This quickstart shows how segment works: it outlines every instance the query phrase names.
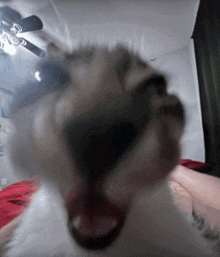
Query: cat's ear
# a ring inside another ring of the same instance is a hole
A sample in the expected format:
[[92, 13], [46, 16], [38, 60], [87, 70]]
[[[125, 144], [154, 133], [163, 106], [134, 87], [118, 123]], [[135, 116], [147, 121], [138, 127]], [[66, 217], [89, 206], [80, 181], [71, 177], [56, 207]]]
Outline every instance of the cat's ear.
[[63, 51], [58, 47], [60, 46], [58, 46], [53, 43], [49, 43], [47, 46], [47, 59], [51, 60], [52, 61], [63, 61], [64, 59], [64, 51]]

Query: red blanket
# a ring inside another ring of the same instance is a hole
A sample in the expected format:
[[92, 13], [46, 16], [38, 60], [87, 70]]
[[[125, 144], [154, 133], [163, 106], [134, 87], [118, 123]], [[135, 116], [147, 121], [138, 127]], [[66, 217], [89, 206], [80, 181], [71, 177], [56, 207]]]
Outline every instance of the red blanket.
[[28, 206], [29, 203], [32, 195], [39, 187], [37, 184], [37, 181], [34, 177], [30, 179], [18, 182], [8, 186], [1, 191], [0, 192], [0, 229], [22, 213]]
[[[31, 178], [31, 179], [18, 182], [8, 186], [1, 191], [0, 192], [0, 229], [22, 213], [28, 206], [29, 203], [31, 199], [32, 194], [39, 188], [36, 178]], [[209, 165], [205, 163], [188, 159], [181, 159], [179, 164], [191, 169], [202, 172], [206, 172], [205, 171]]]
[[189, 159], [181, 159], [179, 163], [180, 165], [184, 166], [189, 169], [190, 169], [204, 173], [208, 172], [210, 166], [209, 164], [198, 161], [196, 161]]

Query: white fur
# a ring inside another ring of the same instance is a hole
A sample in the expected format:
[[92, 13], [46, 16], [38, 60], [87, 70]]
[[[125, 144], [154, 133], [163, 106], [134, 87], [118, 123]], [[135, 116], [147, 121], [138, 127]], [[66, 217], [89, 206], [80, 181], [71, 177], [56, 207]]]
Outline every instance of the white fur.
[[158, 186], [155, 190], [142, 192], [135, 200], [125, 226], [118, 240], [110, 247], [106, 251], [89, 252], [82, 249], [74, 242], [69, 233], [66, 226], [67, 218], [62, 199], [57, 189], [51, 185], [44, 185], [35, 195], [30, 206], [23, 216], [22, 222], [15, 232], [13, 241], [8, 245], [11, 249], [7, 252], [6, 257], [23, 257], [27, 256], [36, 257], [52, 257], [56, 256], [63, 257], [105, 257], [152, 256], [216, 256], [209, 249], [206, 244], [200, 237], [198, 233], [192, 230], [184, 217], [180, 215], [171, 202], [172, 202], [167, 185]]

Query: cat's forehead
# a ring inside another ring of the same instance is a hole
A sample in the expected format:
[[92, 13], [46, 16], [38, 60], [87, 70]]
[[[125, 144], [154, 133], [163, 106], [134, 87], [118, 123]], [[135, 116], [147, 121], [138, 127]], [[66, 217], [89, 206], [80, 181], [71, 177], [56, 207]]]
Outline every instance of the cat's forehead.
[[121, 44], [116, 45], [113, 49], [106, 46], [96, 46], [92, 45], [82, 46], [70, 52], [64, 51], [53, 44], [49, 44], [47, 50], [47, 60], [52, 61], [61, 65], [71, 65], [71, 63], [75, 65], [94, 65], [95, 62], [101, 62], [104, 60], [107, 64], [110, 60], [113, 62], [117, 62], [121, 56], [126, 56], [126, 61], [137, 64], [141, 68], [145, 69], [150, 66], [140, 57], [140, 55], [132, 51], [132, 50]]
[[116, 45], [113, 49], [106, 46], [94, 46], [92, 45], [82, 46], [75, 50], [70, 53], [63, 51], [59, 48], [53, 44], [49, 44], [47, 52], [47, 60], [51, 61], [61, 66], [68, 72], [71, 79], [73, 83], [82, 82], [88, 73], [90, 77], [98, 76], [102, 77], [103, 73], [107, 76], [112, 77], [112, 73], [110, 76], [110, 71], [115, 71], [118, 75], [120, 80], [127, 80], [127, 86], [132, 85], [130, 87], [134, 86], [137, 80], [156, 72], [150, 65], [141, 58], [139, 54], [135, 53], [131, 50], [125, 46], [121, 44]]
[[104, 58], [107, 58], [111, 56], [112, 55], [123, 53], [125, 54], [126, 53], [128, 57], [132, 60], [136, 60], [144, 62], [138, 54], [133, 52], [132, 50], [120, 44], [119, 44], [114, 47], [115, 48], [110, 48], [106, 46], [82, 46], [75, 50], [70, 53], [65, 53], [66, 59], [70, 61], [81, 60], [82, 60], [88, 63], [92, 63], [92, 62], [95, 58], [96, 57], [101, 54]]

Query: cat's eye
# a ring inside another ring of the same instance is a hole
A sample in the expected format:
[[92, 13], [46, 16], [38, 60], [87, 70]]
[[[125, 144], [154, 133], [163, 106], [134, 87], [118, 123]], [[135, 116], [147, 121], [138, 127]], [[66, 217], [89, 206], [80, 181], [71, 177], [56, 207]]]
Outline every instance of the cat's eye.
[[144, 96], [144, 95], [148, 96], [152, 96], [153, 94], [162, 95], [166, 93], [166, 82], [165, 78], [161, 76], [157, 76], [157, 77], [148, 78], [140, 83], [135, 91], [135, 95], [140, 96], [140, 95]]

